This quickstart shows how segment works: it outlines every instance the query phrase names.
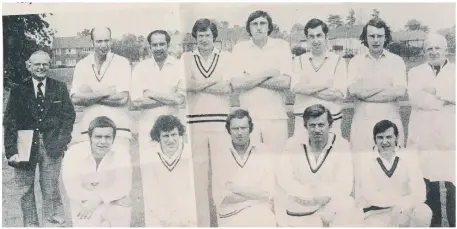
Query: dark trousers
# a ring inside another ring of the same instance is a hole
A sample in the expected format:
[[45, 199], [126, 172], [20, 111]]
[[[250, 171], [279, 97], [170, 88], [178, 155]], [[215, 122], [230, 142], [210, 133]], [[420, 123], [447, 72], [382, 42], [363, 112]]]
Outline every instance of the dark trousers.
[[[455, 190], [455, 186], [452, 182], [442, 181], [441, 183], [444, 183], [445, 191], [444, 189], [440, 189], [440, 181], [434, 181], [432, 182], [427, 179], [425, 179], [427, 190], [427, 197], [426, 204], [432, 209], [433, 215], [430, 227], [440, 227], [444, 226], [455, 227], [455, 196], [456, 192]], [[441, 206], [440, 191], [446, 192], [445, 197], [446, 201], [445, 212], [443, 211]], [[444, 225], [444, 224], [447, 219], [448, 225]], [[445, 217], [444, 213], [447, 215]]]
[[[39, 174], [40, 175], [39, 180], [42, 194], [43, 204], [43, 210], [44, 220], [57, 215], [64, 217], [64, 213], [61, 198], [59, 187], [59, 179], [62, 157], [54, 158], [47, 155], [41, 136], [40, 137], [38, 160]], [[34, 186], [36, 167], [35, 165], [32, 169], [14, 169], [14, 178], [17, 188], [16, 187], [17, 193], [20, 197], [20, 204], [23, 216], [24, 227], [33, 226], [39, 226], [37, 212], [34, 190]]]

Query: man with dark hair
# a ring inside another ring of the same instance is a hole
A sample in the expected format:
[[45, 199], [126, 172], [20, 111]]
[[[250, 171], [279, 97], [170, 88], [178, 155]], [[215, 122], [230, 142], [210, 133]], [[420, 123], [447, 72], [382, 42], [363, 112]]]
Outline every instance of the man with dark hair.
[[73, 77], [71, 92], [70, 92], [72, 101], [76, 105], [84, 107], [84, 113], [79, 125], [79, 131], [81, 134], [79, 141], [86, 141], [90, 138], [87, 134], [88, 125], [95, 117], [102, 116], [108, 116], [116, 123], [118, 130], [118, 136], [114, 144], [114, 148], [129, 151], [130, 147], [131, 132], [130, 128], [132, 120], [128, 112], [128, 106], [129, 88], [131, 77], [131, 69], [129, 61], [125, 58], [111, 52], [112, 39], [110, 29], [106, 27], [91, 29], [91, 36], [94, 48], [94, 52], [89, 54], [76, 65]]
[[[11, 89], [3, 120], [4, 132], [4, 143], [5, 155], [9, 165], [14, 167], [14, 181], [17, 186], [14, 195], [20, 196], [20, 205], [23, 216], [24, 227], [39, 227], [34, 191], [36, 168], [39, 167], [40, 176], [39, 180], [42, 192], [43, 214], [43, 222], [45, 227], [56, 226], [55, 223], [62, 225], [64, 221], [64, 213], [59, 188], [59, 178], [62, 158], [71, 139], [71, 134], [76, 115], [65, 84], [48, 77], [51, 60], [50, 55], [43, 51], [38, 51], [31, 54], [26, 64], [31, 77], [26, 77], [24, 81]], [[28, 153], [20, 149], [25, 147], [29, 149]], [[31, 138], [31, 142], [22, 140]]]
[[298, 130], [304, 130], [301, 115], [304, 108], [314, 104], [323, 104], [331, 110], [332, 116], [335, 123], [332, 125], [333, 133], [341, 135], [342, 108], [338, 102], [345, 98], [347, 89], [346, 85], [347, 75], [347, 70], [345, 61], [339, 55], [329, 52], [327, 47], [328, 37], [328, 26], [322, 21], [313, 17], [304, 27], [304, 32], [307, 39], [308, 47], [311, 47], [311, 52], [300, 56], [294, 59], [294, 72], [296, 76], [292, 78], [291, 87], [292, 92], [296, 94], [294, 106], [295, 124], [295, 134], [298, 134]]
[[348, 141], [340, 136], [329, 131], [333, 121], [330, 111], [321, 104], [315, 104], [306, 108], [303, 115], [303, 121], [306, 135], [295, 136], [289, 139], [285, 151], [282, 155], [282, 159], [278, 173], [278, 182], [286, 196], [281, 196], [275, 201], [277, 218], [280, 226], [352, 226], [361, 225], [363, 218], [362, 211], [356, 208], [356, 203], [350, 195], [353, 187], [353, 178], [352, 157]]
[[[403, 98], [406, 94], [406, 67], [402, 58], [384, 49], [391, 40], [390, 30], [382, 19], [372, 19], [364, 26], [361, 38], [364, 45], [368, 47], [368, 52], [359, 54], [352, 58], [348, 67], [348, 94], [356, 100], [350, 135], [351, 146], [354, 157], [358, 157], [365, 152], [366, 153], [372, 151], [371, 136], [371, 129], [366, 127], [374, 126], [379, 120], [385, 119], [390, 120], [396, 124], [399, 130], [398, 144], [404, 147], [404, 133], [397, 100]], [[354, 168], [356, 171], [359, 166], [355, 159]], [[357, 190], [354, 191], [357, 199]]]
[[373, 148], [373, 154], [367, 154], [359, 158], [361, 167], [358, 171], [360, 171], [359, 194], [361, 206], [365, 214], [365, 222], [366, 226], [377, 227], [403, 227], [407, 226], [416, 227], [428, 227], [430, 224], [432, 213], [430, 209], [424, 202], [426, 198], [426, 189], [422, 174], [417, 157], [416, 152], [406, 150], [398, 145], [399, 131], [396, 124], [388, 120], [383, 120], [376, 123], [373, 129], [373, 138], [375, 145]]
[[193, 163], [192, 162], [192, 152], [189, 144], [184, 143], [185, 127], [177, 117], [170, 115], [162, 115], [157, 118], [150, 132], [150, 140], [147, 145], [147, 154], [143, 155], [141, 162], [142, 166], [143, 182], [145, 227], [197, 227], [197, 212], [195, 195]]
[[66, 154], [63, 161], [62, 171], [63, 183], [70, 201], [73, 227], [100, 227], [104, 226], [117, 227], [130, 227], [131, 209], [130, 192], [132, 185], [132, 175], [131, 160], [129, 152], [124, 150], [117, 150], [113, 145], [117, 132], [115, 123], [111, 119], [106, 116], [100, 116], [91, 121], [89, 124], [88, 132], [90, 140], [88, 144], [80, 144], [72, 146]]
[[230, 53], [220, 50], [214, 46], [214, 42], [217, 38], [218, 32], [216, 24], [208, 19], [204, 18], [196, 21], [192, 30], [192, 35], [197, 42], [197, 48], [191, 52], [187, 52], [182, 55], [186, 68], [186, 77], [188, 105], [187, 116], [190, 129], [190, 133], [193, 151], [196, 193], [199, 222], [199, 226], [217, 226], [217, 217], [215, 213], [214, 204], [212, 199], [210, 169], [210, 161], [211, 155], [207, 155], [207, 148], [209, 136], [215, 139], [225, 135], [224, 123], [230, 108], [230, 97], [231, 87], [230, 83], [231, 63]]
[[408, 77], [408, 93], [412, 109], [409, 122], [408, 147], [417, 149], [420, 156], [421, 166], [423, 174], [426, 179], [427, 189], [427, 203], [432, 209], [434, 214], [431, 226], [436, 227], [442, 226], [447, 227], [455, 227], [455, 136], [455, 72], [455, 64], [450, 62], [446, 57], [447, 41], [443, 35], [431, 33], [426, 37], [424, 44], [424, 49], [426, 62], [410, 70]]
[[239, 109], [228, 115], [226, 122], [226, 128], [229, 136], [222, 140], [221, 139], [210, 141], [209, 153], [212, 153], [212, 176], [214, 201], [217, 207], [218, 219], [218, 226], [223, 227], [234, 227], [238, 226], [249, 227], [261, 226], [264, 227], [272, 227], [276, 225], [275, 218], [273, 211], [272, 201], [274, 189], [274, 165], [276, 155], [263, 144], [250, 136], [255, 127], [248, 111]]
[[292, 56], [289, 45], [286, 41], [269, 37], [273, 30], [273, 23], [269, 14], [263, 11], [255, 11], [249, 17], [246, 24], [246, 29], [251, 38], [250, 40], [239, 42], [233, 49], [232, 53], [235, 64], [233, 66], [235, 71], [231, 83], [235, 92], [240, 92], [240, 107], [249, 111], [255, 121], [256, 125], [254, 131], [254, 135], [276, 152], [280, 152], [283, 148], [288, 137], [288, 117], [286, 113], [285, 98], [284, 92], [290, 88], [290, 84], [292, 73]]

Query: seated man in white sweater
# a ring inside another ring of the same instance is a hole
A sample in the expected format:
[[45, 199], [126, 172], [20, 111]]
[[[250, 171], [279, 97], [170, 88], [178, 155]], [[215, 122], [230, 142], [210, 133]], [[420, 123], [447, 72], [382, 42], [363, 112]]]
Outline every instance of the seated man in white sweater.
[[306, 108], [303, 115], [303, 119], [306, 130], [290, 139], [282, 156], [281, 165], [278, 174], [278, 183], [286, 195], [281, 201], [275, 201], [277, 218], [283, 219], [280, 226], [312, 226], [316, 227], [327, 226], [351, 226], [360, 225], [363, 220], [362, 208], [357, 210], [354, 199], [350, 196], [353, 186], [353, 170], [352, 159], [349, 142], [338, 135], [329, 131], [333, 121], [330, 111], [322, 105], [316, 104]]
[[431, 221], [432, 213], [429, 207], [424, 203], [426, 199], [426, 189], [416, 152], [406, 150], [397, 146], [399, 132], [396, 124], [388, 120], [382, 120], [374, 126], [373, 133], [375, 144], [373, 151], [366, 154], [360, 169], [360, 193], [356, 195], [361, 197], [361, 204], [364, 208], [366, 226], [387, 227], [403, 227], [407, 226], [416, 227], [428, 227]]
[[254, 124], [248, 111], [240, 109], [229, 114], [226, 123], [226, 128], [229, 134], [225, 139], [218, 141], [214, 139], [210, 140], [210, 149], [212, 160], [212, 169], [213, 195], [218, 214], [218, 226], [221, 227], [276, 227], [276, 222], [273, 210], [272, 202], [274, 183], [274, 173], [275, 153], [270, 150], [263, 144], [255, 141], [251, 134], [253, 130]]
[[192, 153], [190, 145], [185, 143], [185, 127], [176, 116], [170, 115], [163, 115], [158, 117], [150, 132], [150, 140], [147, 144], [148, 153], [144, 155], [141, 161], [144, 204], [145, 227], [197, 227], [197, 215], [192, 157]]
[[100, 116], [90, 122], [88, 132], [90, 139], [90, 143], [76, 145], [67, 151], [63, 160], [62, 173], [64, 185], [70, 202], [73, 227], [100, 227], [104, 226], [119, 227], [130, 227], [131, 209], [131, 204], [129, 196], [132, 185], [132, 174], [131, 161], [129, 152], [124, 150], [118, 151], [112, 148], [113, 143], [116, 136], [116, 127], [113, 121], [105, 116]]

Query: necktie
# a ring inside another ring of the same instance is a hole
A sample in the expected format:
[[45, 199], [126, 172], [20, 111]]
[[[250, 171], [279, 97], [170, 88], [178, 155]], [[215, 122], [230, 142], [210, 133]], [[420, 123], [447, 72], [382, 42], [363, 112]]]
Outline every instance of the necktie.
[[[41, 89], [41, 88], [43, 85], [42, 81], [41, 83], [40, 81], [37, 86], [37, 98], [38, 104], [37, 102], [38, 110], [41, 118], [42, 114], [43, 110], [44, 111], [43, 107], [44, 101], [44, 95]], [[40, 121], [41, 123], [41, 120]]]
[[432, 68], [434, 68], [436, 75], [440, 72], [441, 66], [435, 66]]
[[44, 95], [41, 89], [41, 88], [43, 85], [42, 81], [41, 83], [40, 81], [37, 86], [37, 96], [38, 102], [42, 104], [44, 101]]

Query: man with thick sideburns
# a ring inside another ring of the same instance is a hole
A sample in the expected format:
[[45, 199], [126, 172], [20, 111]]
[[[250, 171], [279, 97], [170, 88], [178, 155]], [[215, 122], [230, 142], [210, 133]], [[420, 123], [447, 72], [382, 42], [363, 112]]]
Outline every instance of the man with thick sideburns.
[[278, 169], [278, 183], [286, 195], [275, 200], [276, 210], [276, 216], [279, 220], [279, 226], [314, 226], [318, 227], [327, 226], [359, 226], [363, 221], [363, 215], [362, 210], [356, 207], [356, 203], [351, 196], [353, 185], [353, 175], [352, 156], [348, 141], [337, 134], [330, 132], [333, 121], [331, 113], [327, 108], [320, 104], [315, 104], [306, 108], [303, 113], [303, 122], [306, 135], [297, 135], [289, 139]]
[[234, 227], [239, 226], [248, 227], [253, 226], [272, 227], [276, 226], [275, 216], [273, 212], [274, 180], [276, 158], [277, 154], [261, 143], [252, 134], [255, 124], [248, 111], [239, 109], [229, 114], [225, 125], [227, 131], [229, 135], [222, 141], [210, 141], [209, 150], [212, 155], [212, 167], [213, 195], [218, 215], [218, 226], [223, 227]]

